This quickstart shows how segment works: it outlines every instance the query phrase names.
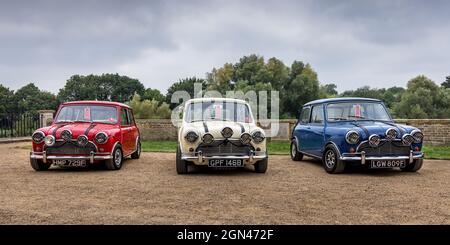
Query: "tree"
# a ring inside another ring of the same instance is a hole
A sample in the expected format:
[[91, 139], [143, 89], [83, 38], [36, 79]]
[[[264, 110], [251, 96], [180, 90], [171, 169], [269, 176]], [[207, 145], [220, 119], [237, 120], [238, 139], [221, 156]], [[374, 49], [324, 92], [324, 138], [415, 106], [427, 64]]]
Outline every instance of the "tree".
[[269, 75], [269, 81], [274, 89], [279, 90], [285, 85], [289, 78], [289, 70], [282, 61], [279, 60], [274, 57], [270, 58], [265, 66], [265, 68], [267, 71]]
[[141, 97], [137, 94], [135, 94], [129, 104], [132, 108], [134, 113], [135, 118], [140, 119], [169, 119], [171, 115], [171, 111], [168, 104], [164, 102], [160, 105], [160, 102], [155, 100], [141, 100]]
[[312, 79], [310, 75], [304, 74], [300, 74], [289, 84], [287, 89], [284, 90], [282, 99], [280, 103], [282, 103], [282, 116], [285, 117], [296, 118], [299, 110], [304, 104], [310, 101], [317, 99], [319, 95], [319, 81]]
[[269, 82], [270, 75], [268, 73], [264, 68], [265, 64], [264, 63], [264, 58], [255, 54], [250, 55], [242, 57], [239, 62], [234, 65], [235, 75], [234, 81], [243, 80], [248, 81], [250, 85], [254, 85], [258, 82]]
[[232, 84], [229, 82], [233, 80], [234, 74], [234, 68], [232, 64], [228, 63], [227, 62], [224, 66], [218, 69], [214, 68], [213, 69], [210, 73], [207, 73], [206, 77], [206, 81], [208, 85], [208, 90], [216, 90], [223, 94], [227, 91], [232, 89]]
[[4, 115], [4, 113], [13, 111], [15, 103], [14, 102], [14, 92], [8, 88], [0, 84], [0, 116]]
[[450, 76], [447, 76], [445, 81], [440, 85], [445, 88], [450, 88]]
[[19, 112], [34, 112], [38, 110], [52, 109], [56, 109], [57, 105], [56, 97], [51, 93], [46, 91], [42, 91], [32, 83], [29, 83], [16, 91], [13, 100], [15, 104], [15, 109]]
[[144, 90], [144, 85], [139, 80], [130, 78], [126, 76], [121, 76], [117, 74], [109, 74], [95, 75], [91, 74], [86, 76], [76, 75], [72, 76], [65, 84], [64, 88], [60, 89], [58, 96], [58, 100], [63, 101], [86, 100], [92, 100], [115, 101], [122, 102], [129, 101], [135, 93], [143, 94]]
[[447, 118], [450, 116], [449, 112], [450, 100], [448, 89], [437, 86], [433, 81], [422, 75], [409, 80], [407, 85], [407, 89], [403, 94], [400, 102], [395, 105], [394, 108], [395, 113], [398, 117], [405, 118]]
[[142, 100], [155, 100], [161, 103], [162, 102], [164, 102], [165, 98], [165, 97], [158, 89], [154, 89], [148, 88], [144, 91], [142, 98]]
[[321, 94], [322, 94], [321, 97], [329, 97], [338, 95], [337, 86], [336, 84], [330, 83], [332, 84], [328, 84], [322, 85], [320, 86]]
[[195, 98], [194, 91], [194, 84], [196, 83], [200, 83], [202, 87], [202, 90], [205, 90], [207, 85], [204, 79], [201, 79], [194, 77], [190, 78], [187, 78], [179, 80], [179, 82], [175, 83], [170, 86], [166, 95], [166, 103], [170, 104], [170, 109], [172, 109], [176, 106], [175, 104], [171, 104], [171, 99], [173, 94], [177, 91], [184, 91], [188, 92], [191, 98]]

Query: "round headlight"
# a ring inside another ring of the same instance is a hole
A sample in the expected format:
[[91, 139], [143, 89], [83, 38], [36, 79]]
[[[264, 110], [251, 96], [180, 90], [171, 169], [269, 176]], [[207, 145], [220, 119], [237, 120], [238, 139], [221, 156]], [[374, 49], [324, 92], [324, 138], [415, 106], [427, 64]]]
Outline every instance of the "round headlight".
[[389, 128], [386, 132], [386, 137], [388, 140], [392, 140], [397, 138], [398, 134], [397, 130], [394, 128]]
[[357, 144], [359, 141], [359, 133], [355, 131], [351, 130], [353, 131], [349, 131], [346, 135], [346, 142], [349, 144]]
[[78, 135], [77, 141], [78, 145], [82, 146], [86, 146], [88, 142], [88, 137], [85, 135], [80, 135], [79, 137]]
[[405, 134], [404, 136], [403, 134], [402, 140], [403, 144], [407, 145], [411, 145], [414, 141], [415, 140], [413, 136], [409, 134]]
[[202, 139], [203, 143], [208, 144], [209, 144], [213, 143], [214, 139], [214, 138], [211, 134], [207, 133], [203, 135]]
[[43, 142], [45, 137], [45, 134], [41, 131], [37, 131], [33, 133], [32, 138], [33, 141], [38, 144]]
[[252, 138], [256, 143], [260, 143], [264, 141], [265, 137], [263, 133], [261, 131], [257, 131], [252, 134]]
[[411, 132], [411, 134], [414, 139], [414, 143], [421, 143], [423, 140], [424, 135], [423, 134], [420, 130], [415, 130]]
[[96, 134], [95, 137], [95, 141], [99, 144], [105, 144], [107, 142], [108, 138], [107, 134], [104, 132], [100, 132]]
[[53, 146], [55, 143], [55, 137], [52, 135], [47, 135], [44, 139], [45, 145], [49, 146]]
[[379, 136], [375, 134], [372, 134], [369, 138], [369, 144], [373, 147], [377, 147], [379, 144], [381, 140]]
[[189, 131], [186, 135], [185, 137], [187, 141], [191, 143], [195, 142], [198, 138], [199, 137], [197, 133], [193, 131]]
[[248, 133], [242, 133], [240, 137], [240, 139], [241, 143], [245, 144], [249, 144], [251, 142], [252, 136]]
[[226, 127], [222, 129], [221, 133], [224, 138], [228, 138], [232, 137], [233, 133], [233, 131], [230, 127]]
[[63, 130], [61, 133], [60, 137], [65, 141], [67, 141], [71, 140], [72, 136], [72, 132], [69, 130]]

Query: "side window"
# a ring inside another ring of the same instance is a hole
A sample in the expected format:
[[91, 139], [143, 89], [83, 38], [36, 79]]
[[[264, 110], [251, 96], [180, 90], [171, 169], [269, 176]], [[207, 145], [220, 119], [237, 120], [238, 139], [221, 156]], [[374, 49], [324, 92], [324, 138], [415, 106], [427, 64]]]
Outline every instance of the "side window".
[[130, 125], [129, 122], [127, 112], [125, 108], [121, 108], [120, 115], [120, 122], [121, 126], [126, 126]]
[[319, 106], [314, 106], [312, 110], [311, 123], [319, 124], [323, 124], [324, 118], [324, 114], [323, 105], [317, 105]]
[[309, 123], [311, 108], [309, 107], [305, 107], [304, 109], [303, 107], [300, 117], [300, 122], [301, 124], [305, 124]]
[[134, 125], [135, 121], [134, 123], [134, 116], [132, 110], [128, 109], [127, 110], [128, 114], [129, 122], [130, 125]]

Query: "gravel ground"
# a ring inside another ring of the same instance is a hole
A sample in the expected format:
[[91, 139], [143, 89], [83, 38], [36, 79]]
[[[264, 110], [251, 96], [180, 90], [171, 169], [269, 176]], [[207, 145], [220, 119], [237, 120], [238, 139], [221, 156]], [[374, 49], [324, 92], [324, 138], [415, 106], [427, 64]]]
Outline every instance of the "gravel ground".
[[195, 169], [191, 175], [177, 175], [175, 171], [175, 153], [143, 153], [140, 160], [127, 160], [121, 171], [109, 171], [101, 169], [77, 170], [52, 168], [46, 172], [36, 172], [29, 166], [29, 152], [26, 148], [30, 143], [0, 144], [2, 156], [0, 164], [0, 224], [7, 224], [450, 224], [450, 161], [427, 160], [419, 173], [404, 173], [397, 170], [368, 171], [355, 169], [340, 175], [330, 175], [325, 173], [319, 162], [308, 160], [294, 163], [288, 156], [270, 156], [268, 173], [258, 174], [249, 169], [221, 171], [205, 169]]

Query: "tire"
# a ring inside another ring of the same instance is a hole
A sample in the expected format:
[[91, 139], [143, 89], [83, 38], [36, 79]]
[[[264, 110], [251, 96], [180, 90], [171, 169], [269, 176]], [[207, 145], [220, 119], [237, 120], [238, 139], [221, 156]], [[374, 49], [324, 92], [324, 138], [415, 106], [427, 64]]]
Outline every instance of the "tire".
[[139, 139], [137, 146], [137, 150], [132, 154], [131, 153], [131, 158], [134, 159], [138, 159], [140, 158], [141, 150], [141, 143]]
[[187, 174], [188, 172], [188, 166], [187, 161], [181, 159], [181, 150], [179, 146], [177, 146], [176, 159], [176, 170], [178, 174]]
[[105, 167], [109, 170], [120, 170], [123, 164], [123, 153], [121, 148], [118, 144], [113, 150], [112, 159], [105, 160]]
[[298, 151], [296, 141], [294, 138], [291, 142], [290, 148], [290, 152], [291, 158], [293, 161], [301, 161], [303, 158], [303, 154]]
[[403, 168], [401, 168], [402, 171], [409, 172], [417, 172], [422, 167], [423, 163], [423, 159], [415, 159], [413, 162], [407, 165]]
[[33, 158], [30, 158], [30, 163], [32, 168], [36, 171], [44, 171], [48, 170], [51, 165], [51, 164], [44, 163], [42, 160]]
[[265, 173], [267, 171], [268, 165], [268, 157], [264, 158], [264, 159], [259, 161], [254, 164], [255, 172], [258, 173]]
[[327, 173], [333, 174], [337, 173], [341, 173], [344, 171], [345, 167], [345, 162], [339, 159], [339, 156], [337, 151], [334, 146], [331, 145], [326, 147], [324, 154], [322, 158], [322, 163], [324, 168]]

